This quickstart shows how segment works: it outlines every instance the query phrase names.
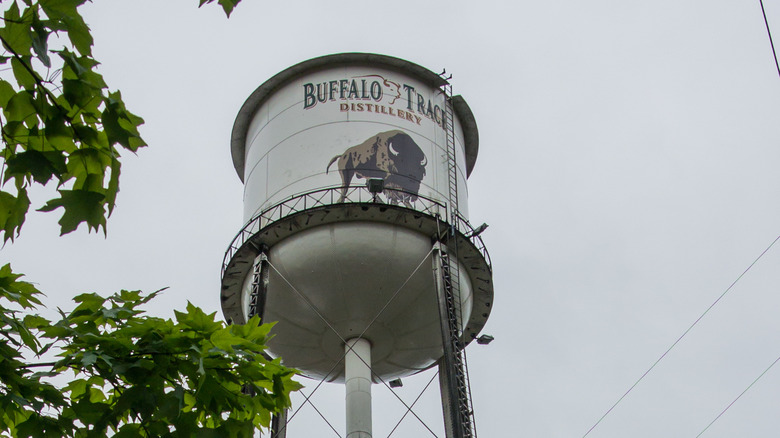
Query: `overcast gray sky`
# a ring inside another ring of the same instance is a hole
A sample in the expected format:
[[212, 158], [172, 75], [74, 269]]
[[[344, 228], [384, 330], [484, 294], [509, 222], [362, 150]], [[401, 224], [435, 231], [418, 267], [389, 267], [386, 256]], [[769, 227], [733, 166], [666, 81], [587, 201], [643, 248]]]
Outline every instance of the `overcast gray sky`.
[[[122, 189], [106, 238], [81, 230], [59, 239], [55, 215], [38, 213], [30, 215], [20, 239], [2, 249], [2, 258], [48, 293], [50, 306], [70, 307], [69, 298], [80, 292], [170, 287], [152, 311], [169, 317], [189, 300], [211, 312], [219, 310], [219, 273], [224, 250], [242, 225], [242, 187], [230, 161], [229, 144], [232, 122], [243, 101], [258, 85], [284, 68], [313, 57], [345, 51], [375, 52], [403, 58], [437, 71], [444, 67], [453, 74], [454, 91], [467, 99], [480, 127], [480, 155], [469, 182], [471, 222], [491, 224], [483, 235], [494, 262], [495, 307], [484, 331], [497, 337], [492, 344], [467, 349], [479, 433], [483, 437], [580, 437], [780, 233], [780, 87], [758, 1], [620, 0], [535, 2], [313, 1], [244, 1], [228, 21], [216, 7], [197, 9], [195, 0], [97, 0], [83, 9], [96, 39], [95, 53], [110, 88], [121, 89], [129, 108], [147, 120], [141, 132], [151, 147], [124, 159]], [[780, 246], [771, 250], [588, 437], [694, 437], [780, 355]], [[770, 372], [702, 436], [707, 437], [771, 437], [780, 431], [780, 366]], [[386, 437], [404, 409], [385, 389], [374, 387], [375, 437]], [[343, 435], [343, 386], [328, 385], [313, 398]], [[290, 438], [335, 436], [309, 407], [291, 422]], [[436, 388], [423, 396], [417, 413], [442, 437], [441, 414]], [[394, 437], [432, 437], [415, 419], [407, 419]], [[401, 396], [411, 401], [432, 374], [407, 378]], [[766, 0], [767, 15], [776, 35], [780, 35], [780, 0]], [[47, 199], [43, 190], [34, 198], [39, 207]]]

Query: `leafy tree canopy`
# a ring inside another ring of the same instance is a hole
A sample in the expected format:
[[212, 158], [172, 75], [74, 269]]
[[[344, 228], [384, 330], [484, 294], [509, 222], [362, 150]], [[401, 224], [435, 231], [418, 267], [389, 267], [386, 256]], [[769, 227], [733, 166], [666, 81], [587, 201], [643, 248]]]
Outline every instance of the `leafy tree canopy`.
[[[55, 323], [29, 312], [40, 305], [40, 292], [5, 265], [0, 270], [0, 431], [15, 437], [99, 437], [111, 434], [115, 437], [182, 437], [199, 436], [240, 437], [251, 436], [256, 428], [269, 426], [272, 414], [290, 406], [289, 394], [300, 386], [292, 380], [294, 372], [280, 364], [279, 359], [269, 360], [263, 354], [271, 324], [260, 325], [257, 316], [243, 325], [226, 325], [189, 303], [186, 312], [175, 312], [175, 320], [146, 316], [139, 307], [155, 297], [158, 292], [144, 296], [137, 292], [122, 291], [108, 298], [83, 293], [73, 299], [78, 305], [70, 312], [60, 311], [61, 319]], [[24, 356], [39, 356], [56, 352], [57, 361], [49, 362], [28, 362]], [[48, 382], [56, 376], [70, 377], [67, 386], [59, 388]]]
[[[269, 425], [271, 414], [290, 406], [289, 394], [300, 386], [292, 380], [294, 371], [263, 355], [271, 325], [261, 325], [256, 317], [243, 326], [228, 326], [190, 304], [172, 320], [147, 316], [140, 307], [159, 294], [122, 291], [106, 299], [94, 293], [75, 296], [76, 307], [70, 312], [60, 311], [60, 321], [53, 322], [37, 314], [42, 293], [8, 265], [0, 267], [0, 436], [22, 437], [251, 436], [257, 427]], [[0, 0], [6, 8], [2, 15], [0, 67], [0, 228], [4, 243], [18, 236], [30, 207], [28, 189], [35, 184], [56, 184], [56, 195], [37, 209], [45, 212], [60, 211], [61, 234], [69, 233], [85, 222], [89, 230], [106, 230], [106, 219], [115, 207], [120, 175], [120, 150], [135, 152], [145, 144], [137, 129], [144, 121], [126, 108], [119, 91], [110, 91], [97, 69], [99, 64], [92, 56], [93, 37], [78, 10], [87, 0]], [[217, 0], [228, 17], [239, 0]], [[54, 381], [69, 381], [64, 387], [55, 387]], [[200, 6], [216, 0], [199, 0]]]
[[[106, 218], [113, 211], [119, 189], [120, 163], [120, 150], [134, 152], [146, 145], [137, 129], [144, 121], [126, 108], [119, 91], [110, 91], [102, 76], [97, 70], [99, 64], [92, 55], [93, 38], [78, 9], [88, 0], [6, 0], [0, 31], [0, 42], [4, 51], [0, 57], [3, 70], [0, 76], [0, 133], [2, 140], [0, 155], [4, 161], [0, 178], [0, 228], [5, 242], [18, 236], [31, 204], [27, 189], [33, 184], [45, 185], [55, 180], [57, 195], [38, 209], [46, 212], [62, 209], [59, 222], [62, 234], [69, 233], [85, 222], [90, 230], [106, 229]], [[228, 17], [240, 0], [218, 0]], [[200, 6], [216, 0], [199, 0]]]

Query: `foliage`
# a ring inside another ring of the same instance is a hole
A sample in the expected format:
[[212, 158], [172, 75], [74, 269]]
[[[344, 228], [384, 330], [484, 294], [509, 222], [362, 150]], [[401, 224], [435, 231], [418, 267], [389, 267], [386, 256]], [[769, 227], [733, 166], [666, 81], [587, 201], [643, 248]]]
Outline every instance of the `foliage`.
[[[114, 437], [161, 436], [251, 436], [256, 427], [269, 425], [271, 413], [280, 411], [290, 405], [289, 392], [299, 388], [291, 379], [295, 373], [275, 360], [267, 360], [263, 354], [271, 324], [260, 325], [256, 317], [247, 324], [226, 326], [189, 303], [186, 313], [176, 312], [176, 321], [146, 316], [139, 307], [157, 295], [123, 291], [106, 299], [94, 294], [84, 294], [73, 298], [77, 305], [71, 312], [61, 312], [61, 320], [53, 323], [41, 316], [29, 314], [21, 320], [19, 310], [33, 310], [40, 305], [40, 292], [31, 284], [23, 281], [6, 265], [0, 269], [0, 354], [0, 431], [11, 432], [14, 437], [77, 437], [106, 436], [110, 431]], [[36, 356], [57, 351], [58, 360], [47, 363], [26, 363], [20, 350]], [[46, 382], [54, 377], [72, 374], [76, 376], [61, 390]]]
[[[93, 37], [78, 10], [87, 0], [8, 0], [0, 29], [0, 41], [4, 50], [0, 61], [5, 67], [0, 78], [0, 156], [4, 160], [0, 177], [0, 228], [5, 242], [18, 236], [31, 204], [27, 191], [32, 184], [45, 185], [51, 181], [57, 181], [56, 196], [41, 207], [39, 211], [52, 211], [62, 208], [61, 234], [70, 233], [85, 221], [89, 230], [106, 230], [106, 220], [115, 207], [121, 170], [119, 150], [134, 152], [146, 145], [137, 130], [144, 120], [127, 110], [119, 91], [111, 92], [97, 68], [99, 64], [92, 55]], [[228, 16], [240, 0], [217, 0]], [[199, 0], [200, 7], [215, 0]]]
[[[42, 306], [40, 292], [7, 264], [0, 269], [0, 436], [22, 437], [251, 436], [257, 427], [269, 425], [271, 414], [290, 406], [289, 394], [300, 386], [291, 380], [295, 372], [263, 354], [271, 325], [261, 325], [256, 317], [243, 326], [227, 326], [191, 304], [173, 320], [147, 316], [140, 308], [159, 293], [121, 292], [105, 299], [93, 293], [75, 296], [76, 308], [69, 312], [60, 311], [61, 320], [53, 322], [37, 314]], [[137, 130], [144, 120], [128, 111], [118, 91], [109, 91], [92, 54], [93, 37], [78, 10], [87, 0], [6, 0], [0, 30], [0, 42], [4, 48], [0, 61], [6, 68], [0, 71], [0, 158], [0, 227], [4, 243], [18, 236], [31, 204], [28, 188], [56, 181], [56, 196], [38, 209], [45, 212], [62, 208], [61, 235], [72, 231], [85, 221], [89, 230], [106, 230], [106, 219], [114, 209], [119, 188], [120, 150], [135, 152], [145, 144]], [[228, 16], [240, 0], [217, 0]], [[69, 382], [60, 389], [52, 382]], [[200, 7], [215, 0], [199, 0]]]

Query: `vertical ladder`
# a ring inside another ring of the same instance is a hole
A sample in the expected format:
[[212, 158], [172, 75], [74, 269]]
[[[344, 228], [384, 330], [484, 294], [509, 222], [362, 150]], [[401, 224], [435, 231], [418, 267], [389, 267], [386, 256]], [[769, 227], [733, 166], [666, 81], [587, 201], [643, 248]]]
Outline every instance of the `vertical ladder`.
[[439, 254], [445, 307], [447, 328], [444, 342], [450, 344], [445, 347], [445, 365], [448, 369], [446, 379], [451, 381], [445, 384], [451, 394], [456, 412], [451, 413], [453, 425], [450, 438], [475, 438], [476, 434], [468, 371], [464, 346], [460, 339], [463, 323], [460, 295], [460, 279], [456, 230], [458, 222], [458, 175], [454, 126], [454, 113], [452, 101], [452, 87], [448, 80], [450, 75], [441, 88], [445, 99], [444, 119], [442, 124], [445, 132], [446, 142], [449, 195], [448, 199], [450, 232], [446, 247], [442, 247]]
[[[458, 254], [457, 239], [455, 239], [459, 219], [458, 172], [456, 154], [456, 146], [454, 132], [454, 113], [452, 101], [452, 86], [448, 81], [451, 77], [451, 75], [445, 79], [445, 83], [441, 88], [445, 98], [445, 105], [443, 125], [446, 139], [448, 179], [448, 195], [449, 217], [448, 221], [450, 225], [449, 232], [448, 250], [454, 260], [458, 260]], [[452, 263], [448, 269], [452, 274], [453, 290], [455, 295], [459, 297], [460, 286], [459, 283], [459, 267], [458, 263]], [[462, 321], [462, 313], [460, 299], [454, 301], [458, 321]]]
[[445, 98], [445, 103], [444, 118], [442, 122], [442, 126], [445, 132], [447, 157], [449, 196], [448, 202], [449, 208], [449, 224], [457, 224], [458, 200], [458, 185], [456, 155], [456, 147], [454, 133], [454, 115], [452, 103], [452, 85], [447, 81], [441, 88]]

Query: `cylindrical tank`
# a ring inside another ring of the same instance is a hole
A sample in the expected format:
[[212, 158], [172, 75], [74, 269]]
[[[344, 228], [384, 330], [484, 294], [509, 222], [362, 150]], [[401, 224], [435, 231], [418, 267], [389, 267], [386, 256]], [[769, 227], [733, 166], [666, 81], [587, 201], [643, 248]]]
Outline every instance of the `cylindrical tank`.
[[230, 321], [243, 324], [254, 313], [260, 313], [264, 322], [278, 321], [268, 350], [308, 376], [337, 381], [343, 379], [344, 340], [362, 336], [371, 343], [372, 371], [383, 379], [401, 377], [429, 368], [442, 356], [441, 333], [432, 267], [433, 243], [449, 236], [448, 245], [458, 244], [459, 288], [457, 297], [464, 343], [474, 338], [488, 318], [493, 293], [489, 257], [473, 228], [468, 224], [466, 179], [475, 164], [479, 139], [472, 113], [459, 95], [450, 100], [449, 112], [454, 123], [448, 125], [448, 99], [442, 89], [447, 80], [427, 69], [399, 58], [363, 53], [345, 53], [315, 58], [284, 70], [258, 87], [242, 106], [234, 125], [231, 147], [235, 169], [244, 183], [244, 227], [228, 249], [223, 266], [222, 291], [223, 312]]

